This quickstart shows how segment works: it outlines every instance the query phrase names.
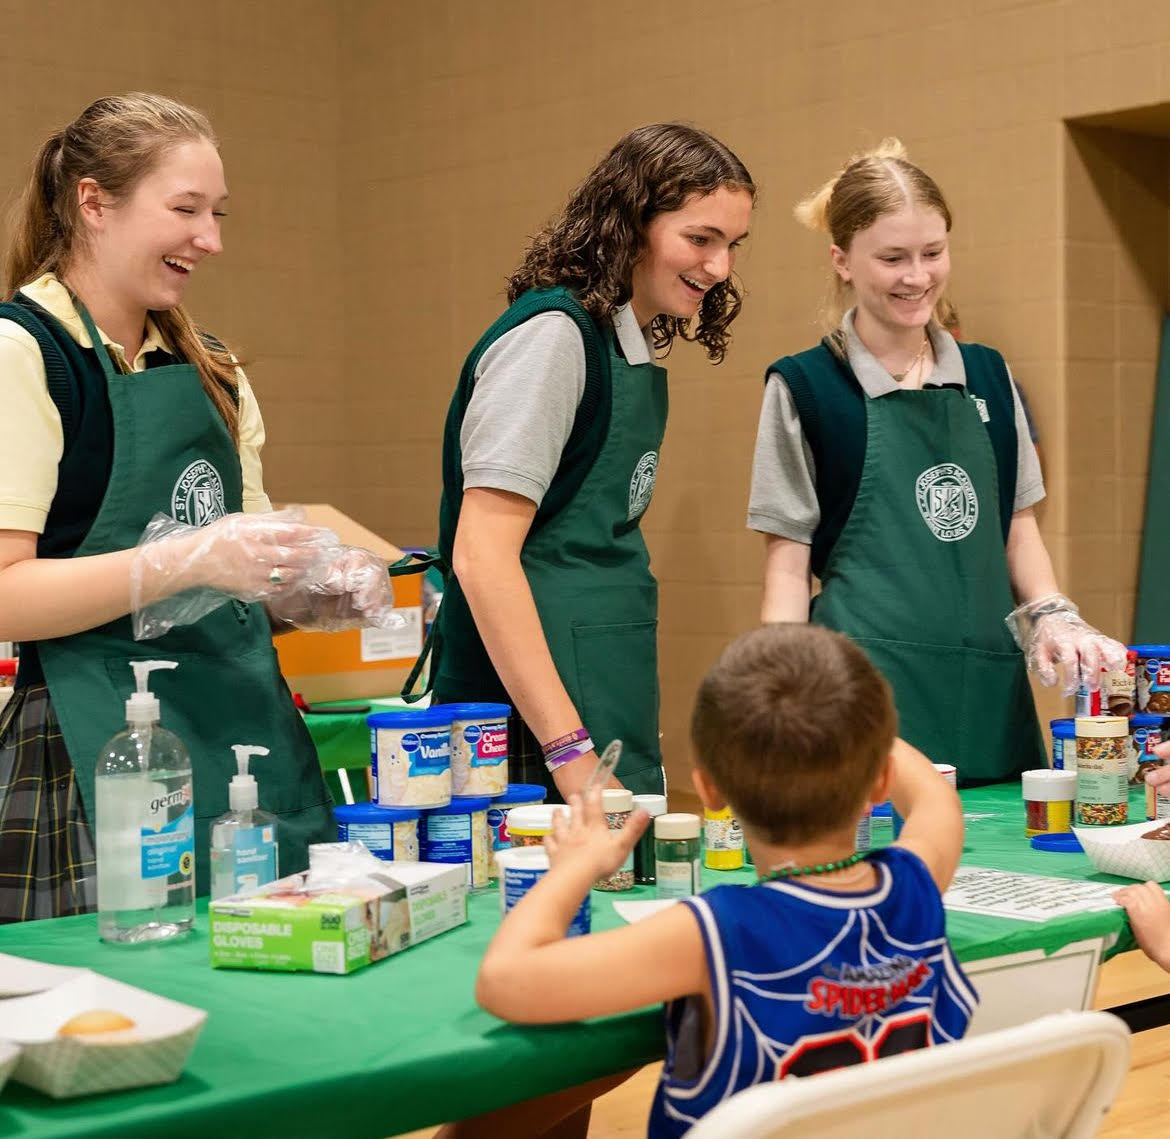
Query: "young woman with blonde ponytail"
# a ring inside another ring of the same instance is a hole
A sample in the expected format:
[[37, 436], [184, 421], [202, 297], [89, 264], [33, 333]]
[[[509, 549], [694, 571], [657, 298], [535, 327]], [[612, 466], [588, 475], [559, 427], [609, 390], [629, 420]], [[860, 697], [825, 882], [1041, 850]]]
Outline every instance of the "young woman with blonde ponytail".
[[[191, 275], [222, 249], [220, 229], [227, 192], [214, 134], [203, 114], [159, 95], [135, 94], [98, 100], [41, 146], [5, 252], [5, 303], [0, 305], [0, 639], [21, 643], [17, 690], [0, 717], [0, 923], [83, 912], [95, 907], [94, 780], [100, 747], [124, 725], [123, 702], [133, 688], [131, 659], [178, 660], [178, 670], [153, 676], [166, 724], [188, 743], [194, 762], [194, 850], [198, 892], [207, 891], [207, 821], [226, 811], [233, 743], [263, 744], [273, 756], [259, 779], [262, 806], [280, 816], [281, 870], [294, 871], [306, 865], [306, 843], [327, 839], [332, 831], [329, 799], [313, 746], [276, 666], [270, 629], [293, 610], [298, 624], [312, 625], [307, 599], [344, 560], [351, 570], [354, 557], [324, 531], [272, 514], [261, 478], [262, 420], [248, 382], [223, 346], [198, 330], [181, 306]], [[206, 615], [187, 623], [172, 613], [159, 640], [140, 645], [131, 618], [179, 596], [211, 598]], [[160, 513], [184, 524], [165, 540], [139, 545], [145, 527]], [[349, 599], [348, 585], [334, 582], [333, 597]]]
[[1059, 590], [1032, 508], [1046, 493], [1017, 392], [1000, 353], [978, 344], [958, 344], [947, 331], [951, 212], [936, 182], [911, 162], [895, 138], [851, 159], [838, 175], [795, 208], [799, 222], [829, 235], [832, 282], [827, 334], [817, 347], [778, 360], [768, 368], [754, 461], [748, 526], [766, 535], [763, 621], [812, 620], [846, 633], [863, 646], [894, 687], [902, 735], [936, 761], [953, 763], [966, 781], [1001, 779], [1046, 762], [1026, 671], [1072, 691], [1080, 678], [1096, 689], [1102, 667], [1124, 667], [1124, 648], [1087, 625]]

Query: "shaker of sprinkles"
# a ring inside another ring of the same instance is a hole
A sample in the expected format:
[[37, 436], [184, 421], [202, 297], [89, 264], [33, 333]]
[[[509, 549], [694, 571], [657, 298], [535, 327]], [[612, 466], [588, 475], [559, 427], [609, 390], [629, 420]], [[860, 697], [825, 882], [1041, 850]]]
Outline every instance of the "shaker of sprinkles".
[[1039, 769], [1022, 772], [1021, 784], [1026, 813], [1026, 835], [1030, 837], [1034, 835], [1070, 832], [1072, 823], [1072, 807], [1076, 792], [1077, 776], [1072, 770]]
[[711, 869], [722, 870], [740, 869], [744, 866], [743, 849], [743, 834], [738, 822], [728, 807], [716, 811], [704, 809], [705, 866]]
[[508, 811], [505, 817], [505, 824], [512, 848], [531, 846], [543, 846], [543, 838], [552, 831], [554, 815], [558, 812], [568, 812], [568, 807], [562, 804], [540, 804], [527, 806], [518, 806]]
[[1126, 824], [1128, 816], [1128, 756], [1130, 751], [1128, 719], [1124, 717], [1096, 716], [1092, 717], [1077, 717], [1075, 726], [1077, 763], [1076, 815], [1078, 824], [1085, 826]]
[[653, 833], [656, 868], [656, 896], [660, 899], [688, 897], [697, 894], [700, 889], [700, 821], [697, 815], [685, 813], [660, 814], [653, 822]]
[[[607, 788], [602, 791], [602, 806], [609, 830], [620, 830], [629, 818], [634, 808], [632, 793], [628, 789]], [[606, 891], [621, 891], [634, 888], [633, 850], [631, 850], [624, 863], [613, 873], [595, 882], [593, 888]]]
[[492, 796], [504, 793], [508, 785], [508, 731], [507, 722], [511, 709], [508, 704], [467, 703], [438, 706], [451, 713], [452, 795], [483, 795]]
[[668, 812], [666, 795], [656, 794], [637, 794], [633, 796], [634, 806], [650, 815], [651, 821], [636, 845], [634, 851], [634, 872], [636, 884], [655, 884], [654, 819]]
[[451, 797], [450, 744], [451, 713], [440, 705], [433, 708], [392, 710], [370, 714], [366, 719], [371, 731], [371, 766], [376, 799], [381, 806], [436, 807], [447, 805]]
[[[543, 785], [529, 784], [509, 784], [503, 793], [491, 797], [491, 803], [488, 814], [488, 823], [493, 852], [511, 848], [506, 818], [509, 811], [522, 806], [542, 805], [547, 795], [547, 790]], [[493, 860], [491, 873], [495, 874], [495, 864]]]

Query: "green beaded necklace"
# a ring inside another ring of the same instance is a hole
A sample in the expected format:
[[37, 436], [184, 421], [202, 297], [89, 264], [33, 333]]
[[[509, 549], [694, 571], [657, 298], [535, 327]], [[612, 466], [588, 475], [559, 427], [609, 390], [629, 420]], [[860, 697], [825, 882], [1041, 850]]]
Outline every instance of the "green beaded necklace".
[[808, 866], [798, 867], [793, 865], [781, 867], [770, 872], [759, 876], [759, 882], [829, 873], [849, 868], [864, 859], [867, 852], [861, 851], [856, 851], [846, 858]]

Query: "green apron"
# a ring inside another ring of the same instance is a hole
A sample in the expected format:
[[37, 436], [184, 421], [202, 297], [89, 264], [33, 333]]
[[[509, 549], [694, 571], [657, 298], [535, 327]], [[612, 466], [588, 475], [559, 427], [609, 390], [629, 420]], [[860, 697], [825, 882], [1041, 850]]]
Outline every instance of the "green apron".
[[926, 387], [866, 399], [866, 455], [854, 505], [827, 562], [811, 617], [815, 622], [843, 632], [863, 647], [894, 689], [902, 736], [936, 762], [954, 764], [962, 780], [999, 780], [1045, 764], [1045, 755], [1023, 659], [1005, 627], [1004, 617], [1014, 607], [997, 507], [998, 479], [994, 452], [975, 402], [964, 389]]
[[[657, 654], [657, 588], [639, 523], [651, 500], [668, 407], [666, 370], [652, 363], [630, 365], [621, 354], [611, 327], [603, 331], [613, 387], [608, 432], [582, 484], [566, 505], [527, 536], [520, 558], [558, 674], [599, 751], [617, 737], [624, 743], [618, 774], [624, 786], [639, 794], [662, 791]], [[439, 610], [441, 656], [436, 672], [436, 697], [458, 692], [460, 700], [494, 698], [475, 669], [461, 674], [460, 659], [477, 660], [483, 652], [467, 606], [449, 605], [450, 587]]]
[[[337, 838], [329, 799], [311, 738], [280, 674], [263, 606], [231, 602], [196, 623], [147, 642], [135, 642], [129, 615], [80, 634], [37, 642], [45, 678], [75, 772], [88, 819], [93, 825], [95, 763], [102, 745], [125, 727], [124, 702], [134, 688], [130, 659], [175, 659], [178, 669], [153, 672], [150, 686], [161, 702], [161, 723], [183, 740], [191, 753], [196, 815], [196, 885], [200, 895], [209, 892], [208, 835], [210, 821], [228, 810], [228, 784], [237, 767], [230, 745], [244, 743], [267, 746], [271, 754], [257, 771], [261, 807], [279, 816], [280, 872], [291, 873], [307, 867], [307, 844]], [[163, 366], [127, 375], [117, 373], [87, 311], [78, 307], [105, 375], [114, 431], [114, 463], [99, 513], [74, 557], [90, 556], [134, 547], [151, 516], [161, 512], [199, 526], [242, 508], [242, 477], [238, 455], [224, 422], [204, 392], [197, 368], [189, 364]]]

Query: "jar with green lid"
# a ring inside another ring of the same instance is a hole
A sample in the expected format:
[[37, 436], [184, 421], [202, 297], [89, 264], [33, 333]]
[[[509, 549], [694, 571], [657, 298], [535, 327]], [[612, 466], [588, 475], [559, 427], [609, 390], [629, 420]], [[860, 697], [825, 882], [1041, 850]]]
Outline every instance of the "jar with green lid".
[[698, 894], [700, 887], [700, 843], [701, 821], [697, 815], [686, 813], [671, 813], [661, 815], [654, 819], [656, 895], [661, 899], [681, 898]]
[[1125, 824], [1128, 820], [1128, 788], [1129, 724], [1126, 717], [1116, 716], [1076, 717], [1076, 821], [1080, 826], [1104, 826]]

